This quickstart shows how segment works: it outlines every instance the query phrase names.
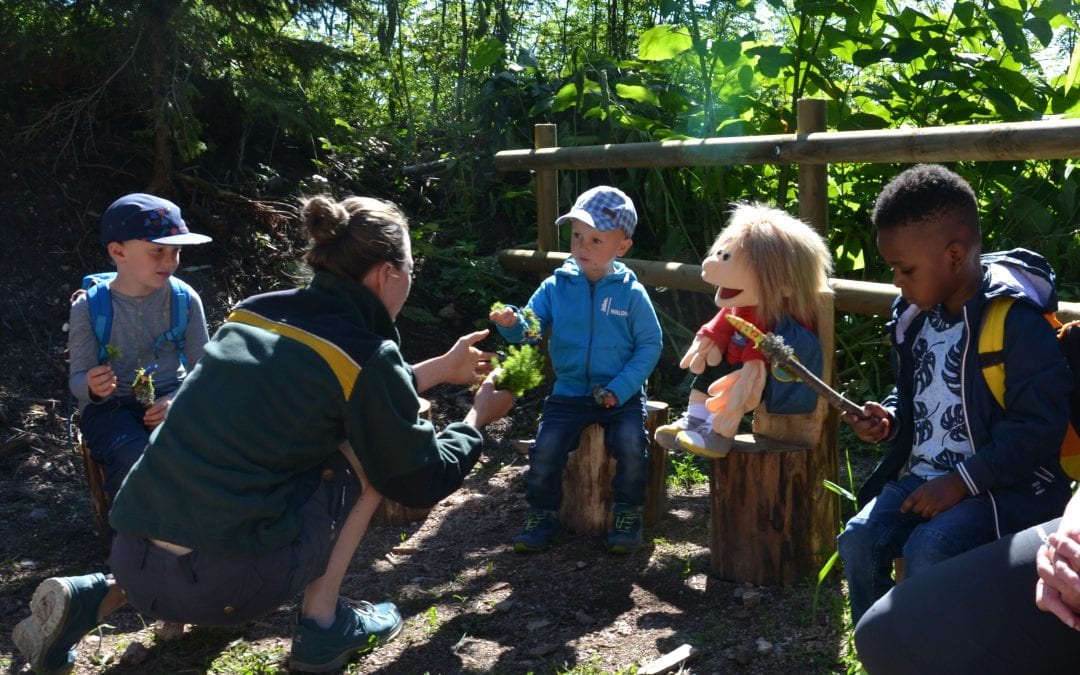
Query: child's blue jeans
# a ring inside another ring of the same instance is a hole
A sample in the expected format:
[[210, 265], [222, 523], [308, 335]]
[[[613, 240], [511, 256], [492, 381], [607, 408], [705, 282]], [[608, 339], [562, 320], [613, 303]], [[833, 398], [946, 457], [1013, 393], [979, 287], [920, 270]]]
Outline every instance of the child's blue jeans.
[[892, 564], [896, 557], [904, 557], [904, 575], [909, 577], [934, 564], [980, 545], [995, 540], [996, 534], [993, 506], [987, 495], [968, 496], [949, 509], [931, 519], [900, 511], [901, 505], [909, 495], [926, 481], [912, 473], [894, 481], [888, 482], [879, 495], [848, 521], [838, 540], [838, 551], [843, 560], [853, 624], [857, 622], [873, 603], [893, 587]]
[[105, 474], [104, 488], [110, 499], [114, 499], [119, 488], [127, 474], [148, 445], [150, 432], [142, 421], [146, 409], [132, 396], [114, 396], [99, 402], [90, 404], [80, 412], [79, 427], [84, 443], [89, 447], [91, 457], [103, 466]]
[[562, 475], [570, 453], [578, 446], [582, 432], [590, 425], [596, 423], [603, 427], [605, 446], [617, 462], [613, 483], [615, 503], [638, 507], [643, 506], [648, 472], [648, 437], [645, 429], [646, 399], [642, 393], [615, 408], [605, 408], [597, 404], [591, 396], [581, 397], [550, 396], [546, 399], [536, 438], [529, 451], [530, 466], [528, 471], [526, 501], [531, 509], [558, 510], [562, 497]]

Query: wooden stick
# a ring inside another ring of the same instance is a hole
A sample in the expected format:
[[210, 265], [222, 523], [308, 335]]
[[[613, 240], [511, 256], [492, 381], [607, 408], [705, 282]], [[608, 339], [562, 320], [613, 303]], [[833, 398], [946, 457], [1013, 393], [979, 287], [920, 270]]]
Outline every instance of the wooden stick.
[[858, 417], [864, 417], [862, 408], [839, 393], [819, 378], [802, 364], [795, 356], [793, 348], [787, 345], [781, 336], [769, 333], [764, 336], [759, 346], [760, 350], [769, 361], [774, 369], [780, 369], [790, 373], [824, 398], [828, 403], [842, 412], [854, 415]]

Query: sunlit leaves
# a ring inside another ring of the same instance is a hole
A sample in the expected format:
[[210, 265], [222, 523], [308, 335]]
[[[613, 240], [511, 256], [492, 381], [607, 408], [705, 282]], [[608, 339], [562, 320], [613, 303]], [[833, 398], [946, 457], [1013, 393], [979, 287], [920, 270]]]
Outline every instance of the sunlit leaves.
[[670, 59], [686, 51], [692, 47], [692, 39], [686, 30], [678, 27], [666, 25], [660, 25], [645, 31], [639, 40], [638, 58], [644, 61], [662, 61]]

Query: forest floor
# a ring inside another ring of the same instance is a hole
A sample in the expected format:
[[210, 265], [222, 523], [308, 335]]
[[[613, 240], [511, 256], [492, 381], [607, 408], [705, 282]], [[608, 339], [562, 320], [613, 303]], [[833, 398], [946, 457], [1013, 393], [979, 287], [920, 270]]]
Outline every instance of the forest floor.
[[[622, 557], [606, 553], [600, 536], [569, 534], [548, 551], [533, 555], [514, 554], [510, 542], [523, 523], [525, 458], [515, 442], [533, 435], [543, 390], [526, 395], [510, 416], [490, 426], [484, 458], [462, 487], [423, 518], [403, 525], [376, 525], [369, 530], [345, 581], [343, 593], [352, 599], [395, 600], [407, 622], [399, 638], [352, 661], [348, 673], [628, 673], [686, 644], [698, 654], [683, 666], [683, 673], [844, 673], [853, 662], [842, 587], [833, 572], [815, 600], [815, 579], [784, 588], [747, 586], [720, 580], [709, 575], [707, 483], [669, 487], [666, 511], [639, 551]], [[0, 462], [0, 671], [23, 673], [29, 668], [11, 643], [11, 630], [25, 615], [34, 586], [45, 577], [100, 571], [106, 566], [91, 514], [82, 462], [69, 441], [65, 351], [68, 296], [83, 272], [101, 270], [104, 260], [96, 237], [99, 215], [55, 180], [46, 193], [21, 187], [26, 177], [12, 169], [2, 198], [8, 213], [20, 214], [0, 227]], [[294, 607], [286, 606], [259, 621], [234, 629], [188, 626], [182, 635], [155, 636], [152, 619], [125, 608], [81, 642], [75, 673], [267, 673], [287, 671]], [[213, 330], [227, 308], [245, 295], [274, 285], [258, 268], [270, 254], [265, 247], [252, 252], [215, 245], [185, 249], [181, 275], [200, 289]], [[412, 361], [438, 354], [470, 326], [400, 323], [405, 355]], [[470, 394], [461, 388], [442, 386], [429, 393], [436, 426], [462, 419]]]

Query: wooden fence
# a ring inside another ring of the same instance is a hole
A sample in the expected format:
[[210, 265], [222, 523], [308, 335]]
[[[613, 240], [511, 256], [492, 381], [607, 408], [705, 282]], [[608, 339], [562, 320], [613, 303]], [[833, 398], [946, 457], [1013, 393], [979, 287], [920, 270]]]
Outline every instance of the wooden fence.
[[[798, 101], [796, 133], [791, 134], [558, 148], [555, 124], [536, 124], [533, 148], [498, 152], [493, 161], [500, 171], [535, 171], [538, 236], [537, 250], [515, 249], [500, 251], [498, 258], [504, 269], [545, 274], [561, 265], [568, 254], [559, 252], [557, 172], [561, 170], [692, 167], [743, 164], [797, 164], [799, 216], [824, 236], [828, 233], [827, 171], [829, 163], [906, 163], [1080, 158], [1080, 119], [873, 131], [827, 132], [824, 100], [806, 99]], [[829, 281], [835, 292], [835, 311], [869, 315], [886, 315], [898, 291], [893, 285], [833, 278]], [[699, 264], [623, 259], [644, 284], [710, 294], [716, 290], [701, 281]], [[809, 507], [813, 511], [810, 541], [820, 561], [831, 549], [839, 516], [837, 500], [819, 489]], [[837, 480], [836, 416], [832, 416], [826, 438], [816, 451], [812, 478], [819, 487], [824, 479]], [[1080, 319], [1080, 303], [1061, 303], [1058, 314], [1062, 319]], [[835, 347], [823, 344], [829, 354]]]

